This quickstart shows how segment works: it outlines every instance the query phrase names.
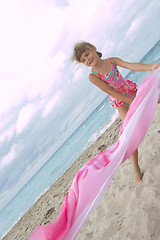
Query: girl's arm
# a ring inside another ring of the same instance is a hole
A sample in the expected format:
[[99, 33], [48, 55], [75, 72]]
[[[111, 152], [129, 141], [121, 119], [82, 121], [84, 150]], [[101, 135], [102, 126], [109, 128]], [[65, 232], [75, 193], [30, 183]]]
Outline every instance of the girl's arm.
[[160, 68], [160, 63], [156, 64], [145, 64], [137, 62], [132, 63], [121, 60], [123, 59], [117, 58], [110, 58], [111, 60], [114, 64], [124, 68], [128, 69], [132, 71], [152, 71], [156, 70], [159, 66]]
[[99, 77], [93, 74], [90, 74], [89, 76], [89, 80], [95, 85], [102, 90], [111, 96], [121, 101], [131, 104], [131, 103], [133, 100], [133, 98], [129, 98], [123, 95], [112, 88], [106, 83], [104, 82], [100, 79], [99, 78]]

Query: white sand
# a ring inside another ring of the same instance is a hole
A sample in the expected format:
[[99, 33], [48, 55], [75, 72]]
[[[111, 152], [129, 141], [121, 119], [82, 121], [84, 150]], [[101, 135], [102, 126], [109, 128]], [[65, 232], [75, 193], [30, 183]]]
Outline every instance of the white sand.
[[[158, 105], [153, 121], [139, 149], [139, 163], [143, 174], [143, 182], [134, 185], [134, 176], [132, 166], [130, 160], [127, 160], [124, 164], [120, 166], [105, 195], [100, 203], [92, 213], [79, 234], [76, 240], [160, 240], [160, 105]], [[50, 223], [55, 220], [59, 212], [65, 196], [66, 195], [75, 175], [80, 168], [94, 156], [114, 143], [117, 139], [119, 134], [120, 121], [118, 118], [93, 145], [86, 150], [64, 174], [34, 205], [11, 230], [4, 238], [4, 240], [26, 240], [30, 234], [37, 225]]]

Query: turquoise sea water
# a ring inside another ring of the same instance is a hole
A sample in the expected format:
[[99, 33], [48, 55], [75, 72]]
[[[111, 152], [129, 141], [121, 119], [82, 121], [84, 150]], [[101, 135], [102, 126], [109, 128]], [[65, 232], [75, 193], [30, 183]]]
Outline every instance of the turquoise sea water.
[[[111, 108], [109, 104], [109, 99], [107, 96], [101, 103], [90, 115], [67, 140], [40, 169], [15, 196], [0, 212], [0, 238], [2, 238], [13, 226], [20, 218], [35, 202], [72, 164], [88, 146], [100, 136], [108, 126], [108, 123], [114, 121], [117, 115], [114, 108]], [[153, 63], [160, 62], [160, 41], [158, 41], [154, 47], [144, 56], [141, 62], [148, 63]], [[148, 72], [134, 72], [130, 71], [124, 79], [129, 79], [135, 82], [139, 85], [142, 80], [150, 73]]]

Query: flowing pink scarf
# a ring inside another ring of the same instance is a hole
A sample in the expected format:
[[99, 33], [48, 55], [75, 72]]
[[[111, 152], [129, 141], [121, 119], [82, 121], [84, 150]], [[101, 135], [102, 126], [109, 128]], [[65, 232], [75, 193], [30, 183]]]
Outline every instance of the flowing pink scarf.
[[160, 68], [143, 80], [138, 89], [136, 97], [130, 106], [129, 110], [121, 127], [119, 140], [113, 145], [93, 158], [78, 171], [75, 177], [67, 195], [66, 196], [60, 212], [56, 221], [51, 224], [47, 225], [38, 226], [31, 235], [28, 240], [74, 240], [86, 220], [91, 212], [97, 205], [105, 193], [120, 164], [130, 157], [133, 154], [140, 144], [144, 137], [152, 120], [157, 104], [160, 91]]

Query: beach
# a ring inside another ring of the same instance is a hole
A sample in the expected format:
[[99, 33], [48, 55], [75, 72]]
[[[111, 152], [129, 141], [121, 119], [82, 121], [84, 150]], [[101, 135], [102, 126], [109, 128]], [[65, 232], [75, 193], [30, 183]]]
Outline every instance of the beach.
[[[151, 125], [144, 139], [139, 148], [139, 163], [143, 177], [143, 181], [137, 184], [134, 183], [134, 174], [130, 159], [128, 160], [120, 166], [105, 195], [98, 206], [93, 211], [78, 235], [77, 240], [133, 240], [156, 240], [160, 239], [160, 154], [160, 105], [158, 105]], [[25, 214], [3, 239], [4, 240], [26, 240], [37, 225], [48, 224], [56, 220], [65, 197], [78, 170], [93, 157], [107, 148], [117, 141], [119, 135], [119, 131], [121, 123], [119, 117], [90, 147], [86, 150], [82, 154], [72, 165], [38, 200]]]

